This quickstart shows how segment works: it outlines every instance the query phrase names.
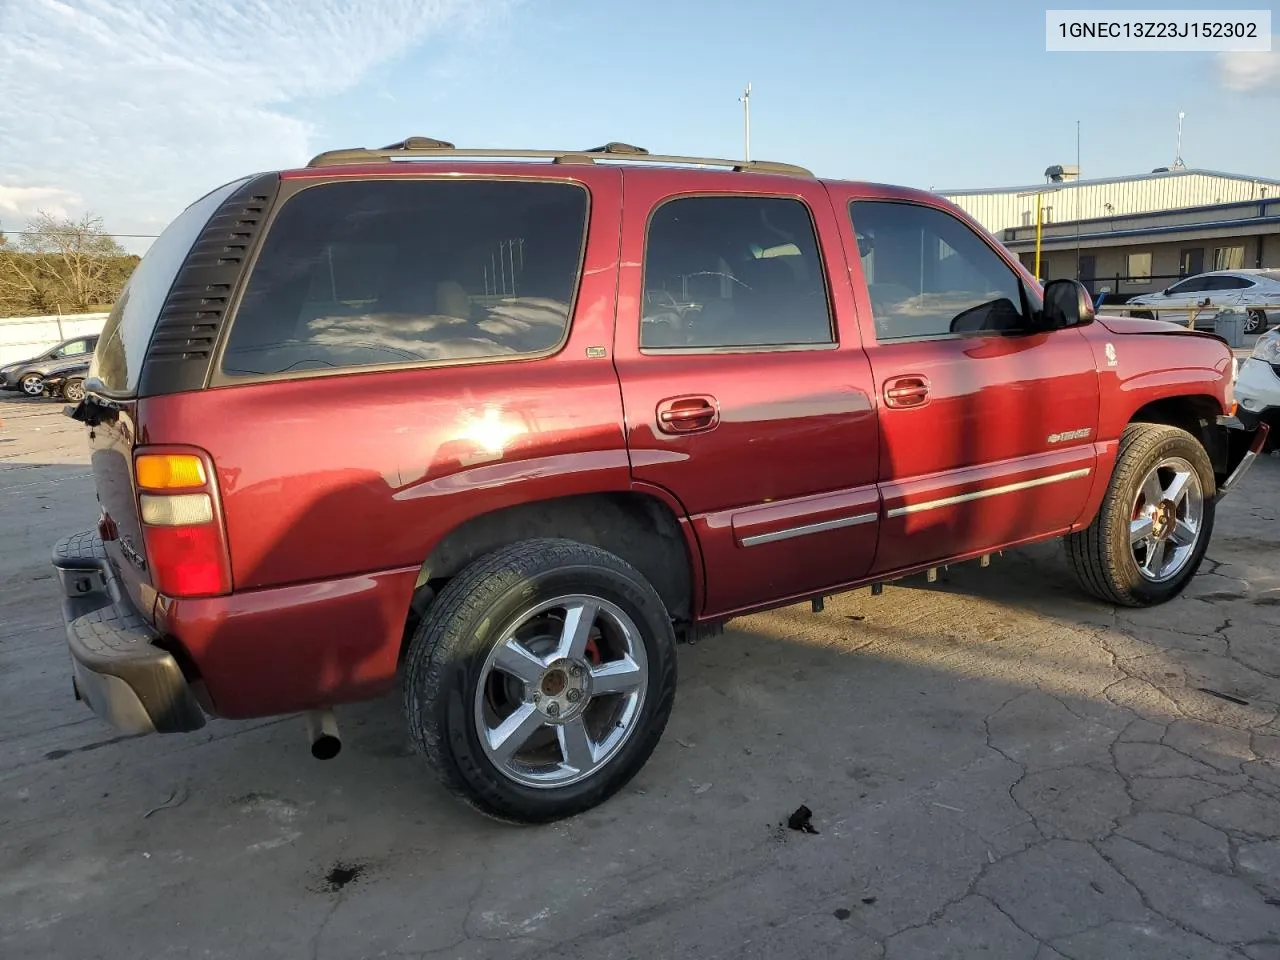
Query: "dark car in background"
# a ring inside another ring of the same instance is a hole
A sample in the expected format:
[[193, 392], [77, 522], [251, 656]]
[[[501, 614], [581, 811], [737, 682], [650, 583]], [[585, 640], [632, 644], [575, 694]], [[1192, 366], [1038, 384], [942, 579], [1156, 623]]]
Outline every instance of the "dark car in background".
[[29, 396], [38, 397], [46, 392], [45, 383], [47, 378], [59, 371], [71, 360], [78, 360], [87, 366], [96, 348], [99, 336], [95, 334], [65, 340], [32, 358], [12, 362], [0, 367], [0, 390], [19, 390]]
[[71, 358], [48, 366], [43, 383], [44, 395], [56, 398], [62, 398], [74, 403], [79, 403], [84, 397], [84, 382], [89, 370], [92, 353]]

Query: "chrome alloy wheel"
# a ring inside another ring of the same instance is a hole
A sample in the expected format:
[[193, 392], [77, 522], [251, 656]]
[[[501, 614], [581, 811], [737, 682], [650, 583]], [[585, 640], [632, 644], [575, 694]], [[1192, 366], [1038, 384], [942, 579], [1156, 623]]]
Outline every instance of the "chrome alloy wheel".
[[525, 786], [541, 788], [563, 787], [586, 779], [615, 756], [637, 727], [647, 687], [648, 666], [643, 637], [633, 620], [621, 608], [599, 597], [570, 595], [543, 602], [515, 616], [485, 661], [477, 688], [474, 707], [476, 728], [485, 754], [506, 777]]
[[1131, 514], [1130, 541], [1134, 559], [1142, 576], [1151, 582], [1164, 582], [1179, 574], [1194, 555], [1201, 533], [1204, 517], [1204, 495], [1198, 475], [1189, 462], [1177, 457], [1163, 460], [1149, 471], [1139, 488]]
[[20, 382], [20, 386], [23, 393], [30, 397], [40, 397], [44, 391], [44, 383], [43, 378], [36, 374], [30, 374], [23, 377]]

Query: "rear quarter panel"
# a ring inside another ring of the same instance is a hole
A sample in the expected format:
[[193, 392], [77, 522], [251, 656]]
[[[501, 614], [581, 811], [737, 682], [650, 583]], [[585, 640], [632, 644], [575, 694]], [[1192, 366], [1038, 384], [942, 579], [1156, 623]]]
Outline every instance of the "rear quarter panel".
[[513, 504], [583, 493], [631, 489], [620, 394], [611, 355], [618, 255], [620, 192], [617, 170], [599, 169], [564, 175], [590, 180], [591, 212], [581, 280], [567, 343], [553, 356], [253, 382], [147, 399], [139, 410], [147, 444], [192, 444], [208, 452], [215, 465], [230, 549], [235, 593], [225, 598], [157, 601], [157, 621], [182, 644], [203, 679], [215, 713], [235, 717], [285, 712], [374, 696], [393, 685], [410, 602], [419, 569], [439, 539], [469, 518]]

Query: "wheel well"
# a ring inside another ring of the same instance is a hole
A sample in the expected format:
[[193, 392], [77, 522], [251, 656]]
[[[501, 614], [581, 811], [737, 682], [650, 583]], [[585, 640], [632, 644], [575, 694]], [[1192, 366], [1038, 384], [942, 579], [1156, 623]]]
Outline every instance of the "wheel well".
[[411, 633], [445, 582], [479, 557], [507, 545], [532, 538], [553, 537], [569, 539], [601, 547], [632, 564], [652, 585], [677, 623], [690, 620], [693, 596], [692, 565], [678, 519], [667, 505], [653, 496], [629, 492], [573, 496], [517, 505], [472, 518], [454, 529], [438, 542], [420, 570], [406, 636]]
[[1217, 418], [1220, 413], [1220, 407], [1217, 401], [1208, 396], [1191, 395], [1165, 398], [1147, 404], [1134, 413], [1129, 422], [1159, 424], [1177, 427], [1187, 431], [1199, 440], [1208, 454], [1219, 482], [1224, 480], [1228, 472], [1227, 466], [1229, 453], [1221, 431], [1217, 427]]

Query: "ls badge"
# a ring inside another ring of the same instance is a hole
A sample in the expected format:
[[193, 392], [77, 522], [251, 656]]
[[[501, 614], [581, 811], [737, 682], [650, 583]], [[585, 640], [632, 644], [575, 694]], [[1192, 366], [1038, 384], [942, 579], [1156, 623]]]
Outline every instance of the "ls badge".
[[1105, 346], [1105, 353], [1108, 367], [1116, 367], [1118, 362], [1117, 356], [1117, 352], [1113, 344], [1109, 342]]

